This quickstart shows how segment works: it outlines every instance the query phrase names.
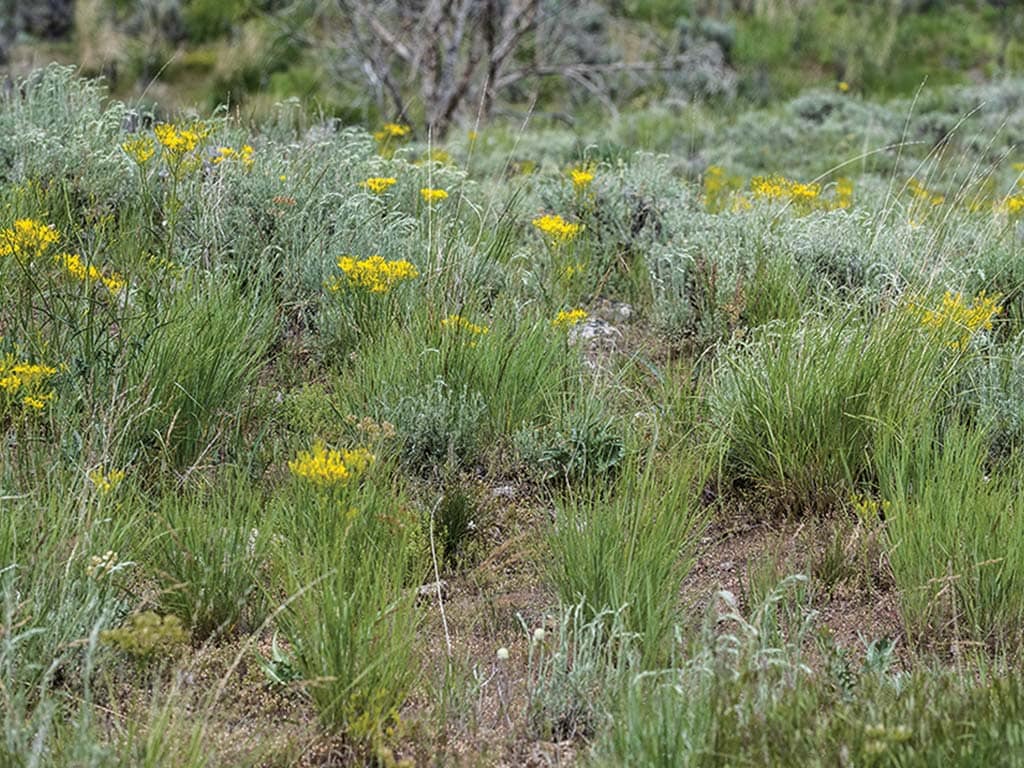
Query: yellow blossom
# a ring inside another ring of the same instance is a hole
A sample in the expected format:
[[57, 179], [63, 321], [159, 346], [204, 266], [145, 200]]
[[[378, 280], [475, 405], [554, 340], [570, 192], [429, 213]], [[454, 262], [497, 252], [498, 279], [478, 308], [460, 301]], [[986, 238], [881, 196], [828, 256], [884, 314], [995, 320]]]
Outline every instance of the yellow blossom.
[[332, 292], [338, 292], [347, 286], [367, 291], [371, 293], [385, 293], [400, 281], [415, 278], [419, 273], [413, 264], [406, 260], [387, 261], [377, 254], [366, 259], [358, 260], [350, 256], [342, 256], [336, 264], [344, 275], [344, 281], [338, 278], [327, 285]]
[[570, 241], [576, 237], [583, 227], [579, 224], [566, 222], [560, 215], [552, 215], [548, 214], [534, 219], [531, 224], [556, 242], [566, 242]]
[[147, 136], [138, 136], [122, 143], [122, 148], [130, 158], [140, 165], [144, 164], [151, 159], [155, 152], [155, 145], [153, 139]]
[[13, 227], [0, 230], [0, 256], [13, 255], [23, 258], [30, 258], [42, 255], [60, 237], [53, 227], [31, 219], [21, 219], [15, 221]]
[[382, 194], [392, 186], [397, 183], [397, 179], [393, 177], [372, 177], [360, 182], [360, 185], [375, 194]]
[[595, 177], [594, 173], [582, 167], [577, 167], [570, 170], [569, 174], [575, 189], [581, 191], [591, 184]]
[[426, 203], [430, 204], [448, 198], [448, 192], [442, 189], [423, 188], [420, 191], [421, 196]]
[[125, 470], [112, 470], [108, 472], [104, 472], [102, 468], [97, 468], [89, 472], [88, 476], [93, 485], [99, 490], [101, 494], [108, 494], [114, 490], [123, 480], [125, 476]]
[[58, 372], [54, 367], [20, 360], [11, 353], [0, 358], [0, 414], [4, 413], [11, 405], [18, 404], [27, 410], [37, 412], [43, 410], [48, 402], [54, 399], [54, 393], [48, 390], [48, 379]]
[[464, 330], [474, 335], [484, 335], [490, 332], [487, 326], [476, 324], [457, 314], [452, 314], [441, 320], [441, 327], [448, 329]]
[[237, 150], [229, 146], [224, 146], [218, 147], [216, 154], [211, 159], [212, 164], [218, 165], [227, 160], [233, 159], [237, 159], [247, 168], [251, 167], [254, 163], [253, 156], [254, 150], [251, 145], [246, 144]]
[[310, 451], [302, 451], [288, 465], [293, 474], [321, 486], [340, 484], [364, 472], [376, 458], [365, 447], [342, 451], [326, 448], [322, 441], [317, 441]]
[[552, 321], [553, 328], [561, 328], [573, 326], [583, 321], [588, 317], [588, 313], [580, 308], [570, 310], [561, 310]]
[[159, 144], [170, 154], [176, 158], [194, 150], [209, 134], [209, 128], [201, 123], [195, 123], [187, 128], [181, 128], [165, 123], [160, 123], [154, 127], [154, 133]]
[[820, 185], [816, 183], [802, 183], [778, 175], [774, 175], [769, 177], [757, 176], [751, 179], [751, 190], [755, 197], [771, 200], [791, 200], [798, 203], [806, 203], [814, 200], [820, 193]]
[[840, 81], [836, 84], [839, 91], [845, 93], [850, 90], [850, 86], [848, 82], [844, 81]]
[[1006, 214], [1011, 217], [1015, 217], [1024, 213], [1024, 194], [1010, 195], [1003, 199], [997, 207], [998, 211]]
[[54, 257], [65, 269], [69, 275], [83, 282], [101, 282], [112, 293], [118, 293], [125, 285], [125, 281], [121, 275], [117, 273], [104, 274], [92, 264], [85, 265], [78, 254], [61, 253]]
[[402, 138], [408, 135], [411, 130], [409, 126], [390, 122], [384, 124], [380, 130], [374, 133], [374, 138], [379, 142], [384, 142], [393, 138]]
[[924, 327], [929, 328], [940, 334], [956, 334], [959, 338], [950, 342], [950, 346], [957, 349], [964, 348], [972, 336], [982, 330], [992, 330], [994, 318], [1002, 312], [999, 295], [989, 296], [983, 290], [968, 303], [964, 300], [963, 293], [947, 291], [943, 298], [941, 309], [925, 309], [921, 314], [921, 323]]

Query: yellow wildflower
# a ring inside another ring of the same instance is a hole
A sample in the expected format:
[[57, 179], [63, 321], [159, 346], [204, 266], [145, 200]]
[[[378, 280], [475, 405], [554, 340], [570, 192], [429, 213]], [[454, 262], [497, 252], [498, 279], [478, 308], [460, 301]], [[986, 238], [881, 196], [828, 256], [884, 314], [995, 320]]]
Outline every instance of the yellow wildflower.
[[211, 160], [214, 165], [218, 165], [229, 159], [236, 159], [241, 161], [245, 167], [249, 168], [253, 165], [254, 161], [252, 156], [255, 149], [250, 145], [246, 144], [237, 150], [228, 146], [224, 146], [218, 147], [217, 151]]
[[0, 230], [0, 256], [11, 255], [30, 258], [41, 255], [58, 239], [59, 235], [53, 227], [31, 219], [21, 219], [15, 221], [13, 227]]
[[457, 314], [452, 314], [441, 320], [441, 327], [448, 329], [464, 330], [474, 335], [484, 335], [490, 332], [487, 326], [476, 324]]
[[337, 292], [343, 289], [346, 285], [373, 293], [385, 293], [400, 281], [417, 277], [419, 273], [413, 264], [406, 260], [387, 261], [377, 254], [366, 259], [358, 260], [350, 256], [342, 256], [337, 263], [346, 278], [346, 282], [336, 279], [328, 286], [331, 291]]
[[340, 484], [364, 472], [376, 458], [365, 448], [340, 451], [326, 448], [322, 441], [317, 441], [310, 451], [302, 451], [288, 465], [293, 474], [321, 486]]
[[576, 167], [570, 170], [569, 174], [575, 189], [581, 191], [591, 184], [595, 177], [594, 173], [582, 167]]
[[374, 138], [379, 142], [384, 142], [393, 138], [402, 138], [408, 135], [411, 130], [409, 126], [390, 122], [384, 124], [380, 130], [374, 133]]
[[1024, 213], [1024, 194], [1007, 196], [997, 207], [997, 210], [1011, 217], [1015, 217]]
[[81, 258], [78, 254], [61, 253], [54, 257], [65, 269], [69, 275], [83, 282], [101, 282], [112, 293], [118, 293], [125, 285], [125, 281], [121, 275], [117, 273], [104, 274], [92, 264], [84, 265]]
[[154, 131], [157, 140], [164, 149], [173, 156], [179, 157], [194, 150], [209, 134], [209, 129], [201, 123], [195, 123], [187, 128], [179, 128], [173, 125], [165, 123], [161, 123], [155, 126]]
[[152, 158], [155, 152], [155, 145], [153, 139], [147, 136], [138, 136], [122, 143], [122, 148], [137, 164], [142, 165]]
[[88, 473], [89, 479], [100, 492], [105, 495], [113, 491], [123, 480], [125, 476], [125, 471], [121, 470], [112, 470], [105, 473], [102, 468], [97, 468]]
[[588, 313], [580, 308], [570, 310], [561, 310], [552, 321], [553, 328], [561, 328], [573, 326], [583, 321], [588, 317]]
[[836, 84], [839, 91], [845, 93], [850, 90], [850, 86], [848, 82], [844, 81], [840, 81]]
[[0, 358], [0, 415], [13, 404], [19, 403], [25, 409], [38, 412], [43, 410], [48, 402], [54, 399], [55, 394], [47, 389], [48, 379], [57, 372], [55, 368], [42, 364], [19, 361], [12, 353]]
[[375, 194], [382, 194], [392, 186], [397, 183], [397, 179], [393, 177], [372, 177], [360, 182], [360, 185]]
[[533, 219], [532, 223], [535, 227], [548, 236], [555, 242], [568, 242], [575, 238], [582, 229], [582, 225], [567, 222], [559, 215], [551, 215], [549, 214]]
[[230, 147], [219, 147], [216, 154], [212, 159], [212, 164], [219, 164], [226, 160], [236, 156], [236, 151]]
[[770, 177], [758, 176], [751, 179], [751, 190], [755, 197], [771, 200], [780, 199], [806, 203], [814, 200], [820, 193], [820, 185], [816, 183], [801, 183], [776, 174]]
[[421, 196], [426, 203], [430, 204], [448, 198], [448, 192], [442, 189], [423, 188], [420, 191]]
[[1002, 312], [999, 295], [989, 296], [983, 291], [973, 298], [969, 304], [964, 300], [963, 293], [947, 291], [944, 296], [941, 309], [936, 310], [926, 309], [921, 315], [921, 324], [937, 333], [957, 333], [961, 338], [950, 342], [950, 346], [957, 349], [963, 348], [974, 334], [982, 330], [992, 330], [994, 318]]

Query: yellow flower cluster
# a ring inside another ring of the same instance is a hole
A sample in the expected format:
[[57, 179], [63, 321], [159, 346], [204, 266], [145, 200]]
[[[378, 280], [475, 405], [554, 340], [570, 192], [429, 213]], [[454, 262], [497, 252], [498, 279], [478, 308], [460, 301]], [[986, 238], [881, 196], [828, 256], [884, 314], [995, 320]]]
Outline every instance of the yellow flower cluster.
[[360, 182], [360, 185], [375, 194], [382, 194], [392, 186], [397, 183], [397, 179], [393, 177], [372, 177]]
[[125, 478], [125, 472], [122, 470], [112, 470], [105, 473], [102, 468], [97, 468], [88, 473], [89, 479], [102, 495], [110, 494]]
[[117, 293], [125, 287], [125, 279], [116, 272], [105, 275], [92, 264], [87, 265], [83, 263], [81, 257], [77, 254], [61, 253], [54, 257], [68, 273], [72, 277], [80, 281], [93, 283], [100, 282], [112, 293]]
[[1015, 217], [1024, 214], [1024, 193], [1006, 197], [998, 207], [999, 211], [1006, 214], [1011, 217]]
[[573, 326], [585, 320], [588, 316], [587, 312], [580, 308], [570, 310], [561, 310], [552, 321], [553, 328], [564, 328]]
[[796, 204], [810, 204], [819, 197], [821, 190], [820, 184], [814, 183], [801, 183], [776, 174], [768, 177], [760, 176], [753, 177], [750, 184], [751, 190], [755, 198], [790, 201]]
[[448, 198], [448, 192], [442, 189], [423, 188], [420, 191], [421, 196], [428, 204], [443, 200]]
[[384, 142], [390, 139], [397, 138], [403, 138], [409, 134], [411, 130], [409, 126], [389, 122], [384, 124], [381, 129], [374, 133], [374, 139], [380, 142]]
[[336, 264], [344, 274], [345, 280], [336, 279], [329, 284], [329, 288], [333, 293], [342, 290], [346, 285], [373, 293], [386, 293], [400, 281], [417, 277], [419, 273], [413, 264], [406, 260], [387, 261], [377, 254], [366, 259], [358, 260], [349, 256], [342, 256]]
[[884, 518], [888, 511], [891, 505], [888, 500], [877, 500], [869, 496], [860, 494], [854, 494], [849, 497], [849, 502], [857, 516], [863, 523], [876, 523]]
[[374, 455], [364, 448], [340, 451], [326, 448], [322, 442], [317, 441], [310, 451], [302, 451], [288, 465], [293, 474], [319, 486], [328, 486], [343, 483], [363, 473], [375, 459]]
[[974, 334], [981, 330], [992, 330], [994, 318], [1002, 311], [999, 295], [989, 296], [983, 291], [973, 298], [969, 304], [964, 300], [963, 293], [947, 291], [943, 299], [941, 310], [926, 309], [921, 315], [921, 323], [924, 327], [932, 329], [938, 333], [954, 332], [960, 335], [959, 339], [950, 342], [950, 346], [956, 349], [962, 349]]
[[196, 149], [209, 134], [211, 129], [201, 123], [195, 123], [187, 128], [181, 128], [165, 123], [160, 123], [154, 127], [154, 133], [159, 144], [171, 155], [179, 157]]
[[489, 333], [489, 327], [482, 325], [473, 323], [460, 315], [452, 314], [441, 320], [441, 326], [446, 329], [463, 330], [474, 335], [484, 335]]
[[42, 411], [48, 402], [55, 398], [53, 391], [48, 391], [46, 386], [50, 377], [56, 373], [56, 369], [49, 366], [20, 361], [13, 355], [9, 354], [0, 359], [0, 403], [5, 411], [12, 403], [18, 403], [28, 411]]
[[14, 255], [20, 258], [31, 258], [40, 256], [59, 238], [58, 233], [53, 227], [31, 219], [21, 219], [15, 221], [13, 227], [0, 230], [0, 256]]
[[585, 168], [580, 167], [576, 167], [570, 170], [569, 175], [576, 191], [582, 191], [593, 182], [595, 176], [593, 172]]
[[560, 215], [553, 215], [549, 214], [533, 219], [532, 224], [556, 243], [568, 242], [574, 239], [582, 229], [582, 225], [573, 223], [566, 222]]
[[155, 153], [155, 144], [152, 138], [145, 136], [137, 136], [122, 143], [122, 148], [137, 164], [142, 165], [152, 158]]
[[216, 154], [212, 159], [213, 164], [218, 165], [226, 160], [235, 159], [241, 161], [246, 168], [251, 168], [254, 162], [253, 156], [254, 150], [251, 145], [246, 144], [237, 150], [231, 147], [225, 146], [219, 147]]

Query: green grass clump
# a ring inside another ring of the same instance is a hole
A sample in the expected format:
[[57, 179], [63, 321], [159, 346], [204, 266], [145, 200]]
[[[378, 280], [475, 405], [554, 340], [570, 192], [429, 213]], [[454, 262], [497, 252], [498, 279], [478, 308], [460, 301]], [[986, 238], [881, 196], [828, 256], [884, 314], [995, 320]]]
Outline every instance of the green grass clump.
[[989, 466], [990, 438], [987, 431], [954, 423], [940, 429], [940, 422], [928, 421], [917, 431], [896, 436], [879, 446], [878, 467], [886, 520], [885, 531], [889, 544], [889, 560], [900, 595], [900, 603], [908, 631], [922, 645], [974, 643], [1005, 649], [1019, 647], [1024, 628], [1024, 602], [1019, 597], [1024, 564], [1013, 544], [1022, 533], [1018, 458], [1014, 456], [1001, 465]]
[[662, 654], [678, 616], [674, 595], [693, 564], [697, 540], [706, 521], [707, 511], [700, 508], [698, 497], [704, 476], [700, 458], [683, 452], [674, 456], [666, 466], [660, 466], [655, 450], [634, 457], [624, 465], [618, 480], [609, 487], [592, 490], [569, 490], [558, 506], [556, 525], [550, 540], [553, 556], [548, 573], [564, 605], [581, 603], [586, 616], [591, 618], [606, 611], [620, 613], [624, 630], [641, 636], [644, 657], [655, 660]]
[[901, 304], [872, 317], [857, 310], [830, 315], [811, 315], [795, 322], [766, 327], [750, 340], [737, 342], [723, 349], [708, 396], [709, 426], [721, 443], [721, 471], [725, 479], [750, 483], [792, 511], [827, 508], [872, 480], [872, 450], [888, 431], [908, 432], [933, 409], [942, 408], [958, 358], [942, 342], [924, 331], [918, 314]]

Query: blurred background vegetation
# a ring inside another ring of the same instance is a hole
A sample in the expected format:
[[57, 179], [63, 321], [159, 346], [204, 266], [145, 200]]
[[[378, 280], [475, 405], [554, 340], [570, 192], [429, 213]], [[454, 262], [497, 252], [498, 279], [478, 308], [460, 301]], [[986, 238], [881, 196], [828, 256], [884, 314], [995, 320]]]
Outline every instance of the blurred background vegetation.
[[53, 60], [78, 65], [85, 76], [103, 76], [114, 96], [145, 107], [206, 112], [224, 105], [246, 119], [261, 119], [280, 101], [298, 97], [315, 116], [368, 125], [394, 119], [444, 132], [452, 125], [471, 125], [483, 110], [489, 119], [521, 119], [530, 111], [536, 120], [580, 126], [622, 110], [712, 104], [716, 111], [740, 110], [788, 99], [808, 87], [828, 85], [875, 98], [911, 96], [926, 78], [929, 85], [977, 83], [1024, 70], [1024, 5], [1016, 0], [655, 0], [269, 0], [0, 0], [0, 79], [10, 82]]

